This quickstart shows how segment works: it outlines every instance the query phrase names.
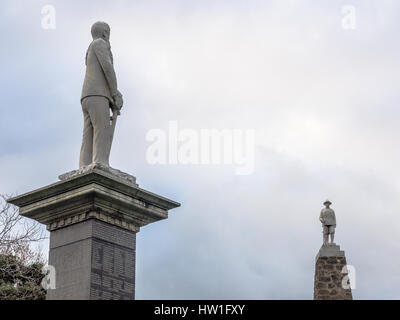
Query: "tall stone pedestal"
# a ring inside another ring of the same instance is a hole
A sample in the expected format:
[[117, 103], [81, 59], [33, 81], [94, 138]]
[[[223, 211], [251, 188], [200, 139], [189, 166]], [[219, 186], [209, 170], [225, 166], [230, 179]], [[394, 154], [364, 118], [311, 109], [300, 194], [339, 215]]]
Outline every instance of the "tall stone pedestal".
[[127, 175], [115, 174], [94, 167], [84, 173], [61, 175], [62, 181], [10, 199], [9, 202], [20, 207], [20, 214], [46, 225], [50, 233], [50, 241], [49, 264], [55, 268], [56, 276], [56, 289], [49, 289], [46, 298], [52, 300], [81, 299], [87, 300], [108, 299], [135, 299], [135, 266], [136, 234], [141, 227], [168, 217], [168, 210], [180, 206], [180, 204], [139, 188], [134, 177]]
[[314, 292], [314, 300], [352, 300], [352, 294], [348, 279], [347, 263], [344, 251], [341, 251], [339, 246], [334, 244], [330, 244], [328, 245], [323, 245], [316, 257]]

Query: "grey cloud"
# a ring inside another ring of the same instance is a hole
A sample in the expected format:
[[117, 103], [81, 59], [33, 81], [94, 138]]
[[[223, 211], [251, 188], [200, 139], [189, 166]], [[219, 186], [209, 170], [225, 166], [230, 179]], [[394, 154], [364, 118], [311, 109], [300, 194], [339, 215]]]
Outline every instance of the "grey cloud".
[[[322, 201], [327, 197], [331, 199], [338, 218], [337, 241], [346, 252], [348, 260], [357, 269], [357, 288], [353, 294], [357, 299], [398, 298], [399, 275], [398, 240], [400, 220], [398, 216], [398, 159], [397, 105], [399, 100], [397, 75], [399, 48], [396, 38], [398, 31], [398, 3], [394, 1], [354, 1], [361, 23], [353, 33], [340, 29], [340, 1], [321, 2], [283, 1], [231, 1], [186, 3], [154, 1], [138, 5], [128, 1], [101, 2], [104, 6], [88, 2], [54, 1], [58, 16], [56, 31], [45, 31], [40, 28], [40, 0], [19, 6], [22, 2], [2, 1], [3, 42], [8, 46], [0, 54], [4, 62], [0, 83], [3, 90], [0, 123], [0, 192], [5, 193], [24, 192], [54, 182], [58, 174], [74, 169], [77, 165], [81, 134], [82, 118], [79, 100], [84, 68], [84, 54], [90, 38], [89, 27], [94, 20], [108, 20], [114, 32], [111, 38], [119, 81], [126, 102], [117, 129], [111, 157], [112, 165], [137, 176], [140, 186], [181, 202], [182, 207], [171, 212], [169, 220], [146, 227], [138, 234], [137, 261], [137, 299], [205, 298], [312, 299], [314, 259], [322, 240], [318, 216]], [[180, 165], [150, 166], [146, 161], [146, 131], [155, 128], [166, 128], [169, 120], [178, 120], [180, 128], [232, 128], [255, 129], [257, 134], [256, 165], [253, 175], [238, 177], [230, 166], [186, 166]]]

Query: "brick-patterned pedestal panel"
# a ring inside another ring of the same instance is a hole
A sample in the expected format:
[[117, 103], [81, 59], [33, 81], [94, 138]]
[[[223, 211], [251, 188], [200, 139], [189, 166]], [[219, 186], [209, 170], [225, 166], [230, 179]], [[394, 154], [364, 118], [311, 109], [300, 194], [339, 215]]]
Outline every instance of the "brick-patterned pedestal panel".
[[112, 225], [95, 219], [91, 219], [83, 222], [65, 227], [51, 232], [49, 262], [56, 269], [56, 289], [48, 290], [47, 299], [52, 300], [68, 300], [72, 299], [97, 300], [109, 300], [113, 299], [120, 300], [133, 300], [135, 296], [135, 259], [136, 233]]

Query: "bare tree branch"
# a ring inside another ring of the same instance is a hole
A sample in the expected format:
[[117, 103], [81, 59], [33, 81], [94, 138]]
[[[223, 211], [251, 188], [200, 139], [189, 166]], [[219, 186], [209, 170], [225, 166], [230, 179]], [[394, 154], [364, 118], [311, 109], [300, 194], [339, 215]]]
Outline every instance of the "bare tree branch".
[[31, 243], [38, 243], [46, 238], [44, 231], [40, 224], [20, 216], [18, 208], [12, 205], [7, 202], [8, 195], [0, 195], [0, 300], [9, 300], [44, 299], [45, 295], [45, 291], [41, 286], [41, 280], [43, 279], [42, 268], [45, 263], [41, 250], [32, 250]]
[[30, 221], [19, 214], [18, 208], [6, 202], [9, 196], [5, 195], [0, 195], [0, 254], [10, 254], [18, 256], [25, 259], [32, 259], [33, 257], [32, 252], [29, 252], [30, 249], [29, 244], [33, 242], [38, 242], [47, 238], [46, 237], [40, 224], [34, 221]]

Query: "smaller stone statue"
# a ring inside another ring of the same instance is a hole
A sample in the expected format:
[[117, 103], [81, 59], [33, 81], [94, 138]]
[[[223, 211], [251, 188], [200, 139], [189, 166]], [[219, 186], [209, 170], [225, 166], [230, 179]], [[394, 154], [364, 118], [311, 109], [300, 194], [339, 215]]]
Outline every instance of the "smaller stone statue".
[[[330, 206], [332, 203], [328, 200], [327, 200], [323, 203], [325, 206], [325, 208], [321, 210], [320, 216], [319, 219], [321, 221], [323, 228], [323, 245], [325, 246], [330, 244], [334, 245], [334, 237], [336, 225], [336, 219], [334, 210], [331, 209]], [[329, 237], [330, 236], [331, 241], [329, 244]]]

